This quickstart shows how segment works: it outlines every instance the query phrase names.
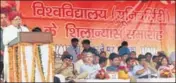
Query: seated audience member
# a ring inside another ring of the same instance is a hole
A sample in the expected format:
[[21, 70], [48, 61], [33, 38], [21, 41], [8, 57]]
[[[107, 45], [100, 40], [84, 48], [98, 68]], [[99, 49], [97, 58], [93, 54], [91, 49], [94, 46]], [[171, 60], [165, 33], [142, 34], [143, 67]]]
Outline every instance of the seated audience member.
[[81, 66], [80, 69], [80, 73], [84, 72], [88, 72], [88, 77], [86, 78], [91, 79], [95, 79], [95, 77], [98, 72], [98, 70], [100, 70], [101, 69], [99, 64], [95, 64], [97, 65], [93, 64], [93, 56], [95, 56], [93, 53], [89, 52], [87, 52], [84, 56], [84, 61], [85, 59], [84, 63], [85, 64]]
[[145, 54], [147, 64], [150, 69], [151, 69], [152, 73], [157, 73], [156, 66], [156, 65], [152, 63], [151, 58], [152, 58], [152, 54], [148, 52]]
[[80, 68], [83, 64], [84, 66], [84, 60], [83, 60], [86, 53], [81, 53], [81, 54], [77, 56], [77, 60], [78, 59], [74, 64], [75, 64], [75, 68], [79, 74], [80, 72]]
[[155, 55], [152, 57], [152, 62], [153, 62], [157, 63], [159, 59], [159, 57]]
[[154, 67], [155, 69], [159, 60], [158, 55], [157, 57], [156, 55], [152, 57], [152, 63]]
[[134, 59], [132, 59], [133, 61], [133, 65], [137, 65], [138, 64], [137, 55], [136, 57], [136, 52], [135, 51], [131, 51], [129, 58], [130, 57]]
[[163, 57], [167, 57], [164, 52], [160, 51], [157, 53], [159, 59], [159, 63]]
[[[160, 77], [172, 77], [172, 67], [173, 66], [169, 65], [169, 61], [167, 57], [164, 57], [160, 60], [162, 61], [157, 65], [159, 65], [158, 68], [159, 66], [158, 70], [160, 71]], [[167, 75], [164, 73], [167, 72]]]
[[134, 58], [138, 58], [136, 56], [136, 52], [135, 51], [131, 51], [130, 53], [130, 57]]
[[128, 57], [126, 60], [126, 62], [128, 70], [129, 74], [128, 72], [129, 76], [133, 76], [133, 73], [132, 73], [134, 65], [133, 64], [133, 58], [132, 57]]
[[41, 28], [39, 27], [34, 27], [34, 29], [32, 29], [32, 32], [42, 32]]
[[150, 68], [149, 70], [146, 60], [146, 57], [143, 55], [139, 55], [138, 58], [139, 64], [135, 66], [134, 66], [133, 70], [133, 74], [134, 74], [136, 78], [148, 78], [148, 75], [151, 74]]
[[128, 47], [128, 42], [127, 41], [123, 41], [121, 45], [122, 46], [117, 49], [119, 49], [118, 52], [121, 57], [123, 54], [130, 54], [130, 51]]
[[73, 59], [71, 55], [67, 54], [68, 55], [63, 55], [62, 58], [62, 62], [55, 64], [55, 73], [58, 74], [62, 74], [62, 75], [66, 77], [64, 78], [74, 78], [76, 75], [76, 70], [74, 69], [74, 65], [72, 63], [72, 59]]
[[100, 54], [101, 57], [107, 57], [107, 55], [105, 51], [101, 51]]
[[161, 59], [164, 57], [168, 57], [163, 53], [157, 52], [159, 53], [158, 56], [158, 60], [157, 64], [156, 69], [158, 69], [161, 62]]
[[117, 54], [116, 53], [112, 53], [109, 55], [110, 67], [109, 65], [106, 69], [106, 71], [117, 71], [119, 66], [120, 66], [121, 61], [121, 57]]
[[145, 54], [146, 60], [149, 64], [151, 62], [152, 54], [148, 52]]
[[121, 62], [120, 66], [127, 66], [126, 62], [126, 58], [127, 59], [129, 55], [127, 54], [123, 54], [121, 57]]
[[99, 62], [99, 64], [101, 68], [102, 69], [106, 70], [105, 67], [106, 69], [107, 62], [107, 58], [105, 57], [100, 57]]

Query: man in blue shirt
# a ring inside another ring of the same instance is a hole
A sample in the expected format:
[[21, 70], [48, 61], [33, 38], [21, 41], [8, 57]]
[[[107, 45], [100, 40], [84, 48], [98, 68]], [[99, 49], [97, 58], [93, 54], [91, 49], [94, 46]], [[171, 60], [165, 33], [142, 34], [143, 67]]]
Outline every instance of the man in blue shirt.
[[121, 45], [118, 49], [119, 55], [122, 56], [124, 54], [130, 54], [130, 51], [128, 47], [128, 42], [127, 41], [123, 41]]
[[106, 69], [106, 71], [117, 71], [121, 61], [120, 62], [121, 58], [118, 54], [114, 53], [111, 53], [109, 56], [109, 58], [111, 66], [108, 66]]

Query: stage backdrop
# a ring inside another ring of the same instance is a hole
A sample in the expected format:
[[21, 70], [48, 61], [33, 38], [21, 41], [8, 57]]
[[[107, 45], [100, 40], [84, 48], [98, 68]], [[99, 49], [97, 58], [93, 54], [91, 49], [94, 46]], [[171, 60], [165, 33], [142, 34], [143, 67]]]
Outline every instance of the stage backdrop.
[[[63, 1], [22, 1], [18, 2], [19, 10], [22, 14], [23, 24], [27, 25], [31, 30], [35, 27], [40, 27], [45, 32], [52, 32], [54, 39], [54, 43], [57, 44], [57, 52], [61, 54], [66, 48], [70, 43], [70, 38], [76, 37], [80, 39], [81, 42], [83, 39], [90, 39], [92, 46], [96, 47], [99, 51], [102, 50], [109, 52], [107, 53], [113, 52], [117, 52], [117, 48], [121, 43], [124, 40], [128, 41], [129, 43], [130, 50], [135, 50], [138, 54], [141, 53], [151, 52], [156, 55], [156, 51], [164, 50], [168, 54], [175, 50], [175, 1], [170, 0], [168, 1], [160, 0], [162, 1], [127, 1], [120, 1]], [[80, 41], [80, 48], [82, 46]]]

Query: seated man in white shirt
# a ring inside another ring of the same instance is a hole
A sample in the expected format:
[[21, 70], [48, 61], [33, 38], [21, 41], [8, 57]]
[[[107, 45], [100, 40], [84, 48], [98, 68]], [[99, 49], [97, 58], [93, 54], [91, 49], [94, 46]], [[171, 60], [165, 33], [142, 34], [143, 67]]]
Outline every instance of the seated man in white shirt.
[[148, 77], [151, 73], [151, 71], [148, 67], [146, 60], [146, 57], [143, 55], [139, 55], [138, 57], [139, 65], [134, 66], [133, 70], [133, 74], [134, 74], [136, 78], [148, 78]]
[[84, 61], [85, 59], [84, 65], [82, 65], [80, 69], [80, 73], [84, 72], [88, 72], [88, 79], [94, 79], [97, 73], [99, 72], [97, 71], [101, 69], [99, 65], [100, 64], [95, 64], [97, 65], [93, 64], [93, 57], [94, 55], [90, 52], [86, 53], [84, 56]]

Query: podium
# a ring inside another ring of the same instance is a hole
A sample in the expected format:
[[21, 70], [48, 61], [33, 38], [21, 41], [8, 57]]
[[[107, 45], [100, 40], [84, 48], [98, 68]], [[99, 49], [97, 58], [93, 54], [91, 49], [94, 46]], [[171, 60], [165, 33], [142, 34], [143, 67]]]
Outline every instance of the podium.
[[43, 32], [21, 32], [17, 35], [19, 36], [13, 40], [8, 44], [9, 62], [8, 78], [8, 82], [53, 82], [54, 74], [54, 45], [51, 43], [53, 42], [52, 35], [51, 33]]

